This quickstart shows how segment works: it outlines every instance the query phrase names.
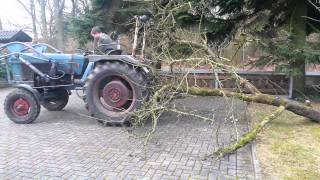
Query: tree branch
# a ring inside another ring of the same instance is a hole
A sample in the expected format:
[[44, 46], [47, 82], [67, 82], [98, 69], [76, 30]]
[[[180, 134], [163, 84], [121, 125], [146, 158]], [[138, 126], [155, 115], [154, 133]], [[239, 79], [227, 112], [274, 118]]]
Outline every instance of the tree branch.
[[205, 96], [219, 96], [234, 97], [247, 102], [252, 102], [270, 105], [276, 106], [281, 107], [279, 106], [284, 106], [286, 110], [290, 111], [298, 115], [300, 115], [320, 123], [320, 112], [312, 108], [301, 103], [300, 103], [283, 98], [270, 95], [262, 94], [247, 95], [245, 94], [230, 92], [226, 91], [222, 91], [218, 89], [199, 88], [197, 87], [189, 87], [188, 90], [184, 89], [182, 91], [192, 95]]
[[33, 16], [33, 14], [29, 8], [28, 9], [27, 5], [24, 4], [21, 0], [17, 0], [18, 3], [26, 10], [29, 15]]
[[214, 155], [218, 156], [218, 158], [223, 157], [226, 155], [230, 154], [243, 147], [253, 141], [261, 131], [264, 127], [267, 124], [281, 115], [285, 109], [285, 107], [284, 106], [280, 106], [271, 114], [263, 118], [264, 119], [249, 132], [242, 136], [239, 141], [236, 142], [226, 147], [218, 149], [218, 150], [214, 152]]

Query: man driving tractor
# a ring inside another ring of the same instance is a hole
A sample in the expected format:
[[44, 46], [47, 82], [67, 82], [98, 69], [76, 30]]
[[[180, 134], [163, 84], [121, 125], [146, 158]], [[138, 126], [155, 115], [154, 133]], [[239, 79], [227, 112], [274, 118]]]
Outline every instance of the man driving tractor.
[[92, 28], [91, 33], [91, 34], [94, 39], [94, 50], [98, 50], [104, 53], [108, 51], [109, 50], [115, 49], [113, 45], [114, 45], [114, 43], [110, 36], [103, 32], [103, 27], [100, 26], [96, 26]]

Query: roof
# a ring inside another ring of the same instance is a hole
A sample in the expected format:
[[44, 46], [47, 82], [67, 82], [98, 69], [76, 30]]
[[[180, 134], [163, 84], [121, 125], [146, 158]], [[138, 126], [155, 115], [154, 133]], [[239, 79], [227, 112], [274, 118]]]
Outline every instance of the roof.
[[32, 40], [32, 38], [27, 34], [21, 30], [12, 30], [8, 31], [4, 30], [0, 30], [0, 43], [7, 43], [16, 41], [21, 42], [31, 42]]

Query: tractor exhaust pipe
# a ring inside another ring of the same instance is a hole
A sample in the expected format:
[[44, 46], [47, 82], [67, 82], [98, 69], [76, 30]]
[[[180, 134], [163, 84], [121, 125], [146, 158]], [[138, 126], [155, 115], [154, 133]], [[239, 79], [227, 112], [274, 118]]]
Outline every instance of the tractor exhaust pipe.
[[30, 61], [27, 61], [23, 58], [19, 56], [20, 57], [18, 57], [21, 62], [27, 66], [33, 71], [41, 77], [43, 78], [48, 82], [50, 79], [48, 75], [43, 73], [29, 62]]

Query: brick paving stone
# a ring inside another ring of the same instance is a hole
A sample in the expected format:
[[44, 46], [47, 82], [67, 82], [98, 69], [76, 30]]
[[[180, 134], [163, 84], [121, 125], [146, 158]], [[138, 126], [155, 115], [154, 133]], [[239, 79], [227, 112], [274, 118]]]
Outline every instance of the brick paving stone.
[[162, 179], [162, 176], [164, 175], [160, 174], [155, 174], [152, 178], [152, 180], [158, 180]]
[[152, 177], [152, 175], [153, 177], [156, 171], [155, 169], [149, 169], [145, 175], [148, 176]]
[[[225, 120], [225, 115], [228, 110], [225, 101], [220, 98], [208, 98], [204, 97], [179, 99], [175, 101], [176, 107], [186, 111], [192, 111], [196, 110], [203, 115], [213, 115], [208, 113], [213, 109], [215, 114], [216, 122], [212, 123], [202, 121], [191, 117], [177, 116], [173, 113], [166, 113], [160, 118], [157, 131], [145, 150], [143, 146], [143, 140], [130, 137], [129, 131], [142, 136], [151, 124], [146, 124], [144, 128], [116, 127], [105, 127], [93, 120], [84, 116], [88, 114], [84, 107], [83, 102], [74, 95], [71, 96], [69, 103], [63, 111], [57, 112], [49, 112], [43, 108], [39, 117], [33, 124], [23, 125], [14, 124], [5, 115], [3, 111], [3, 102], [10, 89], [0, 89], [0, 179], [95, 179], [200, 179], [254, 179], [254, 169], [252, 164], [251, 149], [250, 145], [231, 155], [218, 161], [209, 158], [204, 160], [205, 156], [212, 153], [216, 149], [235, 140], [235, 133], [233, 124]], [[235, 115], [238, 119], [238, 129], [241, 135], [247, 130], [247, 123], [246, 104], [235, 100], [236, 111]], [[215, 131], [220, 126], [220, 134], [216, 137]], [[221, 144], [217, 144], [217, 138]]]
[[169, 167], [168, 165], [167, 171], [174, 172], [176, 170], [177, 166], [171, 163], [170, 163]]
[[177, 176], [181, 176], [183, 172], [183, 170], [181, 169], [176, 169], [173, 173], [172, 175]]

